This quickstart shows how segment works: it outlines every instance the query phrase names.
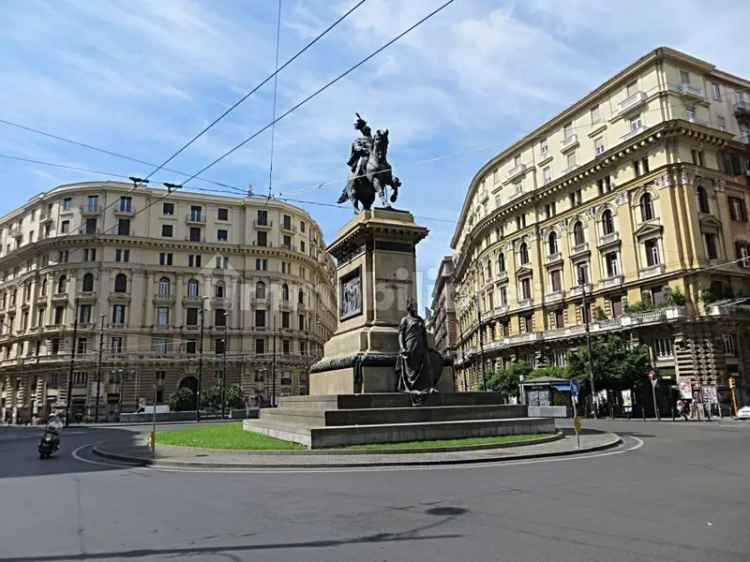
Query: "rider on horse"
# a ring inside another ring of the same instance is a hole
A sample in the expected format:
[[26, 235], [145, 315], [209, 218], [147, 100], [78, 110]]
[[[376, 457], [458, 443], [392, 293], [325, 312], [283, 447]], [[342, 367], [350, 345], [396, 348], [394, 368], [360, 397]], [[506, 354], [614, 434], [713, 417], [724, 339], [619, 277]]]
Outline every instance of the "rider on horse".
[[350, 157], [347, 163], [351, 171], [346, 185], [338, 201], [339, 205], [350, 199], [348, 194], [350, 185], [358, 179], [366, 176], [366, 170], [367, 162], [372, 150], [373, 144], [371, 129], [365, 120], [357, 113], [357, 120], [354, 125], [355, 129], [361, 132], [362, 136], [355, 139], [352, 143]]

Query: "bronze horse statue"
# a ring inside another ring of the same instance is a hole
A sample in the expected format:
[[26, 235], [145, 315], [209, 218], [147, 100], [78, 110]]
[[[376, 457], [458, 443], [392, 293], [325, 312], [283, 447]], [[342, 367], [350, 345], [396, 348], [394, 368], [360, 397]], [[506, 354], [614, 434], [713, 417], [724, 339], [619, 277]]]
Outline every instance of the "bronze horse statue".
[[[398, 190], [401, 185], [399, 178], [393, 175], [391, 167], [387, 160], [387, 153], [389, 141], [389, 130], [377, 130], [374, 136], [369, 138], [366, 136], [354, 142], [361, 152], [358, 163], [354, 164], [348, 179], [346, 188], [337, 203], [342, 203], [348, 200], [352, 201], [355, 212], [360, 212], [359, 204], [365, 210], [370, 210], [377, 194], [380, 198], [383, 206], [388, 208], [397, 200]], [[389, 199], [387, 195], [387, 186], [391, 186], [392, 192]], [[371, 148], [367, 151], [369, 143]]]

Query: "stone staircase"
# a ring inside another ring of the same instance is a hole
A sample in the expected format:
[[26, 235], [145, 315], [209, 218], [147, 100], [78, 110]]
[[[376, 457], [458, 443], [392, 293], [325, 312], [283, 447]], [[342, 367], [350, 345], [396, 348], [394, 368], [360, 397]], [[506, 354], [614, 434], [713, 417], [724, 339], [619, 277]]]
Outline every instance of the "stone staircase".
[[327, 395], [282, 397], [278, 408], [261, 409], [260, 418], [243, 422], [244, 429], [284, 440], [300, 443], [312, 449], [371, 443], [382, 443], [534, 433], [555, 433], [554, 420], [547, 418], [528, 418], [526, 405], [501, 405], [499, 396], [493, 393], [471, 392], [467, 393], [438, 393], [427, 396], [422, 405], [412, 406], [410, 396], [402, 393]]

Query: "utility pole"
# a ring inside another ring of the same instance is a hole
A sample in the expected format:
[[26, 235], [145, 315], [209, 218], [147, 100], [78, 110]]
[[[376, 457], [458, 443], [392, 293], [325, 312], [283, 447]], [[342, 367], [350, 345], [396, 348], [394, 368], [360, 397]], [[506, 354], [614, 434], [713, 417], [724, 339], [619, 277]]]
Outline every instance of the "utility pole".
[[223, 371], [221, 385], [221, 390], [220, 394], [221, 398], [221, 415], [222, 421], [225, 417], [225, 391], [226, 387], [227, 365], [228, 330], [229, 315], [227, 309], [224, 312], [224, 327], [223, 362]]
[[582, 289], [583, 303], [583, 314], [585, 322], [585, 328], [588, 356], [588, 364], [590, 379], [590, 386], [592, 395], [593, 415], [596, 420], [598, 417], [598, 402], [596, 394], [594, 376], [590, 330], [590, 326], [589, 309], [587, 308], [588, 302], [585, 281], [582, 277], [579, 280]]
[[273, 297], [273, 291], [272, 289], [269, 295], [270, 299], [270, 304], [269, 309], [271, 316], [270, 321], [272, 336], [272, 407], [276, 407], [276, 341], [275, 318], [272, 295]]
[[100, 399], [100, 395], [102, 372], [102, 362], [104, 338], [104, 329], [105, 315], [101, 315], [100, 335], [99, 342], [98, 358], [97, 377], [97, 384], [94, 422], [98, 424], [98, 418]]
[[67, 392], [65, 415], [65, 427], [69, 426], [72, 398], [72, 382], [74, 371], [78, 329], [79, 303], [78, 297], [76, 297], [74, 303], [74, 325], [72, 341], [71, 357], [68, 377]]
[[475, 296], [476, 310], [477, 310], [478, 326], [479, 343], [481, 367], [482, 385], [482, 390], [485, 391], [487, 390], [485, 366], [485, 361], [483, 343], [483, 337], [482, 320], [481, 309], [479, 299], [479, 295], [478, 292]]
[[196, 407], [196, 423], [200, 423], [200, 406], [202, 386], [203, 362], [204, 336], [205, 314], [205, 301], [206, 297], [204, 297], [201, 303], [200, 316], [199, 356], [198, 379], [195, 401]]

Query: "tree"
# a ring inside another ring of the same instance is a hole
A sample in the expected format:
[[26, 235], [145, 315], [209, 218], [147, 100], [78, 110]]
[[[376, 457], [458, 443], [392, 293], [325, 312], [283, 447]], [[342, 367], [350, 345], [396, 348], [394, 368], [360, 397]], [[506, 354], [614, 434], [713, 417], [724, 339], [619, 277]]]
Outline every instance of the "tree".
[[[216, 384], [209, 387], [202, 393], [203, 406], [208, 408], [217, 410], [221, 409], [221, 385]], [[226, 406], [230, 408], [243, 408], [243, 396], [240, 386], [236, 384], [226, 386], [224, 400]]]
[[[595, 385], [598, 390], [621, 390], [630, 389], [642, 385], [646, 380], [646, 376], [651, 367], [650, 359], [647, 347], [642, 345], [630, 347], [623, 338], [614, 335], [605, 337], [592, 339], [591, 345], [592, 351], [592, 367], [595, 379]], [[586, 347], [582, 348], [568, 355], [568, 370], [571, 375], [583, 379], [588, 379], [588, 351]]]
[[169, 403], [170, 409], [174, 411], [184, 411], [193, 410], [195, 405], [195, 398], [192, 390], [186, 387], [181, 387], [169, 397]]
[[549, 366], [535, 369], [529, 374], [529, 378], [533, 379], [541, 377], [547, 377], [563, 379], [569, 379], [571, 375], [570, 374], [567, 368], [563, 367]]
[[515, 362], [507, 369], [497, 369], [491, 376], [488, 382], [488, 388], [493, 391], [497, 392], [507, 400], [512, 396], [517, 396], [521, 377], [527, 378], [533, 369], [527, 363], [523, 362]]

